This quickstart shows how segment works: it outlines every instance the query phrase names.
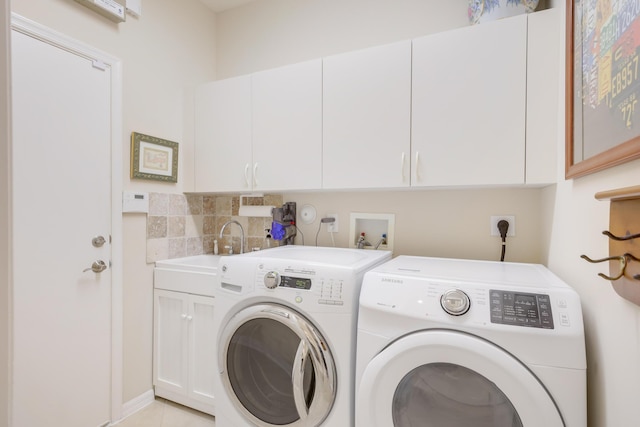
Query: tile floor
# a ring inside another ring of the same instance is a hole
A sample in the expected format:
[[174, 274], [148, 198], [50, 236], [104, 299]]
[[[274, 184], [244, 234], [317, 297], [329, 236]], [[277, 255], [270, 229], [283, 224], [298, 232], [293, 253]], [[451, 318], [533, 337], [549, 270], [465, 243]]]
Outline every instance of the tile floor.
[[215, 427], [214, 417], [200, 412], [160, 398], [156, 398], [154, 402], [115, 425], [115, 427]]

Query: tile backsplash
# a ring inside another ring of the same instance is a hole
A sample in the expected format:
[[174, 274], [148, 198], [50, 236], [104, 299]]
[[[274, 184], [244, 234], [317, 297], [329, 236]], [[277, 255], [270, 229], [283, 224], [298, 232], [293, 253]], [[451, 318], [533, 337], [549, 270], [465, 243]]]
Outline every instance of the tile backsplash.
[[[147, 218], [147, 262], [152, 263], [158, 260], [205, 254], [214, 252], [214, 241], [217, 240], [220, 253], [228, 252], [230, 246], [235, 254], [240, 252], [241, 231], [237, 225], [231, 224], [226, 228], [222, 240], [219, 236], [222, 225], [229, 220], [235, 220], [242, 224], [245, 236], [245, 251], [264, 248], [278, 243], [266, 238], [266, 230], [271, 228], [271, 218], [263, 217], [249, 217], [239, 216], [240, 196], [236, 195], [169, 194], [165, 193], [149, 193], [149, 212]], [[283, 204], [283, 197], [279, 195], [267, 195], [258, 197], [243, 197], [246, 205], [272, 205], [279, 206]]]

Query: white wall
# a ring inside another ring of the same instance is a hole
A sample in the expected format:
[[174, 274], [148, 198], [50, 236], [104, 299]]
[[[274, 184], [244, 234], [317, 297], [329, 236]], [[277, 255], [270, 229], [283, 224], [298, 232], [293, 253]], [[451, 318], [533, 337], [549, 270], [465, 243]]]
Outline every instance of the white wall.
[[635, 425], [637, 421], [637, 401], [640, 394], [640, 308], [618, 296], [608, 282], [597, 276], [600, 271], [608, 274], [608, 264], [591, 265], [579, 258], [582, 253], [597, 258], [608, 256], [608, 239], [600, 232], [609, 228], [609, 203], [595, 200], [594, 196], [596, 192], [637, 185], [640, 181], [640, 162], [636, 161], [613, 169], [578, 179], [560, 182], [555, 189], [545, 190], [543, 195], [544, 205], [552, 217], [548, 261], [549, 267], [578, 291], [582, 299], [587, 344], [589, 425], [593, 427], [622, 426]]
[[[215, 15], [196, 0], [155, 0], [143, 2], [143, 14], [139, 19], [128, 16], [125, 23], [115, 24], [72, 0], [13, 0], [11, 11], [93, 46], [121, 59], [123, 66], [123, 158], [124, 186], [127, 190], [178, 193], [193, 187], [193, 161], [192, 100], [194, 87], [215, 77], [215, 50], [214, 41]], [[124, 296], [124, 380], [123, 401], [128, 401], [151, 389], [152, 377], [152, 266], [145, 263], [146, 239], [146, 218], [144, 214], [126, 214], [123, 222], [124, 242], [123, 290]], [[130, 134], [134, 131], [180, 142], [178, 184], [157, 183], [151, 181], [129, 180], [130, 152]]]
[[406, 39], [467, 25], [467, 0], [307, 0], [303, 1], [285, 0], [258, 1], [219, 14], [216, 30], [217, 66], [217, 78], [230, 77], [324, 56]]
[[10, 295], [11, 273], [10, 268], [11, 264], [9, 248], [11, 247], [10, 238], [11, 234], [10, 207], [10, 195], [9, 180], [10, 174], [9, 153], [10, 141], [9, 110], [10, 90], [8, 54], [9, 42], [9, 5], [8, 0], [1, 0], [0, 5], [0, 74], [0, 169], [2, 173], [0, 177], [0, 427], [9, 427], [9, 408], [11, 407], [9, 399], [10, 369], [10, 355], [11, 351], [10, 334], [11, 316]]
[[[558, 185], [539, 190], [432, 191], [286, 194], [284, 200], [313, 204], [321, 215], [339, 212], [341, 232], [337, 244], [346, 245], [349, 211], [395, 212], [402, 220], [396, 231], [396, 253], [488, 258], [492, 256], [493, 242], [478, 229], [484, 228], [485, 217], [492, 212], [512, 211], [517, 213], [517, 237], [509, 241], [508, 254], [516, 261], [543, 262], [578, 291], [582, 297], [587, 343], [589, 402], [589, 427], [631, 426], [637, 424], [637, 401], [640, 394], [640, 308], [620, 298], [608, 283], [598, 277], [603, 265], [590, 265], [578, 257], [584, 253], [596, 257], [608, 255], [608, 242], [600, 232], [608, 227], [608, 203], [594, 200], [595, 192], [640, 184], [640, 160], [576, 180], [564, 181], [564, 133], [561, 125], [558, 137]], [[458, 0], [450, 2], [400, 0], [396, 1], [340, 0], [273, 0], [255, 3], [217, 15], [217, 70], [220, 78], [249, 73], [303, 60], [394, 41], [466, 25], [466, 1]], [[315, 239], [316, 227], [302, 227], [307, 245]], [[565, 1], [551, 0], [548, 5], [564, 9]], [[331, 245], [326, 233], [320, 233], [320, 244]], [[560, 105], [560, 121], [564, 120], [564, 106]], [[557, 41], [564, 55], [563, 40]], [[455, 230], [451, 236], [443, 230]], [[564, 94], [564, 83], [558, 90]]]
[[[350, 246], [350, 213], [388, 213], [395, 214], [394, 255], [413, 255], [495, 260], [500, 260], [501, 238], [490, 236], [490, 216], [506, 214], [516, 216], [516, 236], [507, 238], [506, 261], [542, 263], [543, 251], [540, 245], [541, 213], [541, 191], [537, 189], [485, 189], [481, 190], [438, 190], [384, 191], [284, 194], [284, 201], [296, 201], [298, 209], [307, 204], [314, 205], [319, 218], [334, 213], [338, 213], [339, 231], [334, 237], [336, 246], [345, 247]], [[306, 245], [314, 245], [319, 223], [317, 219], [312, 225], [299, 224]], [[317, 245], [330, 247], [333, 243], [330, 236], [326, 231], [326, 226], [322, 226]], [[375, 244], [379, 236], [370, 236], [368, 240]], [[298, 238], [295, 243], [300, 244], [302, 239]]]

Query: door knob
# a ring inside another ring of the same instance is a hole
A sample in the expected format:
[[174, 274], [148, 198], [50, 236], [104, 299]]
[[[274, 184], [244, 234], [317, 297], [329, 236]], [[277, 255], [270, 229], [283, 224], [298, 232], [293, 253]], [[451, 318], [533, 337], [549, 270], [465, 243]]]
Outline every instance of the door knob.
[[91, 267], [84, 269], [83, 272], [92, 271], [95, 273], [99, 273], [107, 269], [107, 266], [105, 262], [101, 260], [97, 260], [92, 263]]

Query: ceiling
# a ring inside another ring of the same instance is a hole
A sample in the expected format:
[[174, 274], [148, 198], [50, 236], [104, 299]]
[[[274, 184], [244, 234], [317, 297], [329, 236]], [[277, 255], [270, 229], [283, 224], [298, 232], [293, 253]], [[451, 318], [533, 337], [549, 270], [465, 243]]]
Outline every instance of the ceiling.
[[199, 0], [204, 4], [211, 9], [216, 13], [238, 7], [245, 4], [250, 3], [257, 0]]

